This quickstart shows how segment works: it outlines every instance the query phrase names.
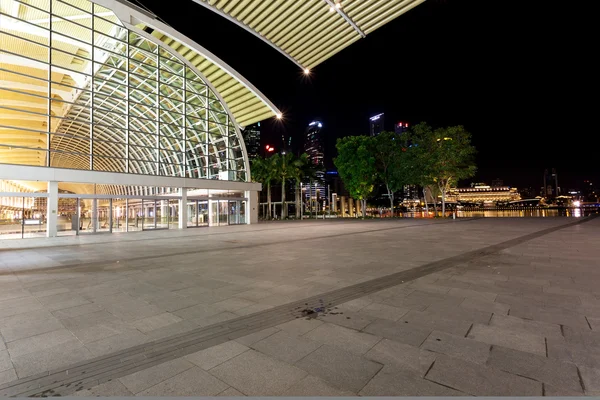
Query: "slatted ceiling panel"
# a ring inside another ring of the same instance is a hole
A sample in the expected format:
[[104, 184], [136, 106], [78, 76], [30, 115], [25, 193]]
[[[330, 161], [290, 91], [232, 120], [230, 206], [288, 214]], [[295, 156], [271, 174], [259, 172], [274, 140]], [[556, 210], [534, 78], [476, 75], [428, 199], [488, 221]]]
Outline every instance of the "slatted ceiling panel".
[[[311, 69], [351, 44], [423, 2], [425, 0], [340, 0], [341, 8], [331, 11], [327, 0], [192, 0], [217, 13], [230, 17], [282, 52], [288, 55], [297, 64], [303, 68]], [[344, 13], [350, 21], [345, 20]]]
[[316, 54], [312, 57], [306, 61], [311, 65], [317, 65], [325, 61], [331, 57], [331, 52], [334, 47], [336, 52], [338, 52], [349, 46], [353, 43], [361, 39], [361, 37], [354, 36], [350, 39], [341, 45], [338, 43], [332, 43], [329, 48], [322, 51]]

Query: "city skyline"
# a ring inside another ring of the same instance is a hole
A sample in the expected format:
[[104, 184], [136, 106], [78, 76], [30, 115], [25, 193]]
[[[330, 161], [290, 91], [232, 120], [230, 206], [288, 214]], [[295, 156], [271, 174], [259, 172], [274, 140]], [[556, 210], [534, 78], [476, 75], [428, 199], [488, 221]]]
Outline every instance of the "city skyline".
[[[585, 180], [600, 180], [600, 172], [594, 161], [594, 148], [600, 145], [600, 138], [591, 135], [591, 104], [584, 101], [577, 91], [587, 87], [592, 65], [589, 50], [592, 24], [584, 23], [593, 13], [569, 8], [562, 10], [546, 7], [542, 9], [534, 3], [521, 3], [516, 11], [497, 7], [496, 3], [468, 0], [427, 1], [360, 40], [310, 71], [309, 76], [271, 47], [234, 24], [191, 1], [184, 2], [176, 9], [155, 0], [141, 1], [165, 20], [208, 48], [216, 48], [224, 42], [232, 45], [230, 51], [219, 54], [223, 59], [243, 74], [280, 108], [284, 115], [282, 120], [268, 120], [263, 123], [263, 139], [278, 144], [282, 135], [300, 138], [307, 124], [318, 114], [329, 129], [324, 144], [328, 154], [334, 153], [336, 139], [348, 135], [369, 135], [368, 117], [384, 112], [392, 130], [395, 121], [427, 122], [433, 126], [464, 125], [473, 135], [473, 142], [478, 150], [476, 180], [488, 181], [500, 177], [516, 186], [542, 186], [543, 170], [549, 166], [559, 169], [564, 186], [577, 187]], [[204, 28], [219, 34], [202, 36], [197, 30], [195, 21], [202, 21]], [[567, 131], [576, 139], [562, 143], [558, 138]], [[571, 30], [558, 33], [557, 24], [574, 26]]]

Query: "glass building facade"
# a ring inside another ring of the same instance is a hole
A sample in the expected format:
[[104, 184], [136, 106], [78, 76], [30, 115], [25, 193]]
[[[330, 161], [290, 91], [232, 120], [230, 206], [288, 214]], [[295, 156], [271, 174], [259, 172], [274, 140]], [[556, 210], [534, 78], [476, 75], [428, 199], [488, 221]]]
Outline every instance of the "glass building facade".
[[137, 174], [242, 181], [247, 180], [247, 168], [238, 130], [222, 102], [197, 72], [187, 64], [186, 60], [145, 31], [126, 28], [111, 10], [86, 0], [0, 0], [0, 162], [6, 163]]
[[15, 237], [56, 236], [85, 233], [116, 232], [241, 224], [257, 220], [258, 211], [253, 205], [261, 185], [251, 182], [247, 152], [236, 118], [224, 100], [223, 92], [234, 106], [236, 114], [243, 122], [255, 122], [279, 113], [258, 90], [215, 56], [144, 11], [123, 0], [0, 0], [0, 238]]

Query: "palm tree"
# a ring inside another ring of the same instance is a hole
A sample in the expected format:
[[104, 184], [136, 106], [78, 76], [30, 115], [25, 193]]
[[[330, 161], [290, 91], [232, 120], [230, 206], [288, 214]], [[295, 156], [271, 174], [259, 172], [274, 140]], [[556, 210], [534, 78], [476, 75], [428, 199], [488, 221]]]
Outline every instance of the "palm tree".
[[[306, 182], [310, 182], [308, 187], [309, 191], [309, 194], [314, 182], [317, 178], [317, 172], [323, 171], [322, 167], [311, 162], [307, 154], [306, 157], [306, 163], [302, 167], [302, 179]], [[312, 205], [312, 199], [311, 202]]]
[[276, 177], [276, 169], [274, 168], [275, 162], [274, 157], [266, 158], [258, 157], [252, 161], [251, 168], [251, 174], [253, 182], [259, 182], [265, 184], [267, 188], [267, 195], [268, 219], [271, 219], [273, 214], [272, 212], [271, 193], [271, 183]]
[[304, 153], [299, 157], [294, 160], [293, 165], [291, 178], [294, 179], [296, 188], [295, 200], [296, 202], [296, 218], [301, 220], [302, 216], [302, 193], [301, 184], [306, 175], [305, 171], [309, 163], [308, 154]]
[[275, 167], [277, 180], [282, 183], [282, 190], [281, 194], [282, 204], [282, 213], [281, 215], [282, 219], [287, 218], [288, 211], [286, 201], [286, 182], [287, 180], [295, 178], [295, 172], [297, 160], [292, 153], [285, 153], [280, 156], [276, 155], [275, 163]]

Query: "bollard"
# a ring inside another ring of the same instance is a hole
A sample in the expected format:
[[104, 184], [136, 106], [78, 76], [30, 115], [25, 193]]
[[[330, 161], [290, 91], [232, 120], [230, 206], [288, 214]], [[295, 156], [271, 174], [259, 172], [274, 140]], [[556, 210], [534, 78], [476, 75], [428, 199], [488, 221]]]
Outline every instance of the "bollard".
[[453, 220], [457, 219], [456, 218], [456, 214], [457, 213], [453, 212]]

